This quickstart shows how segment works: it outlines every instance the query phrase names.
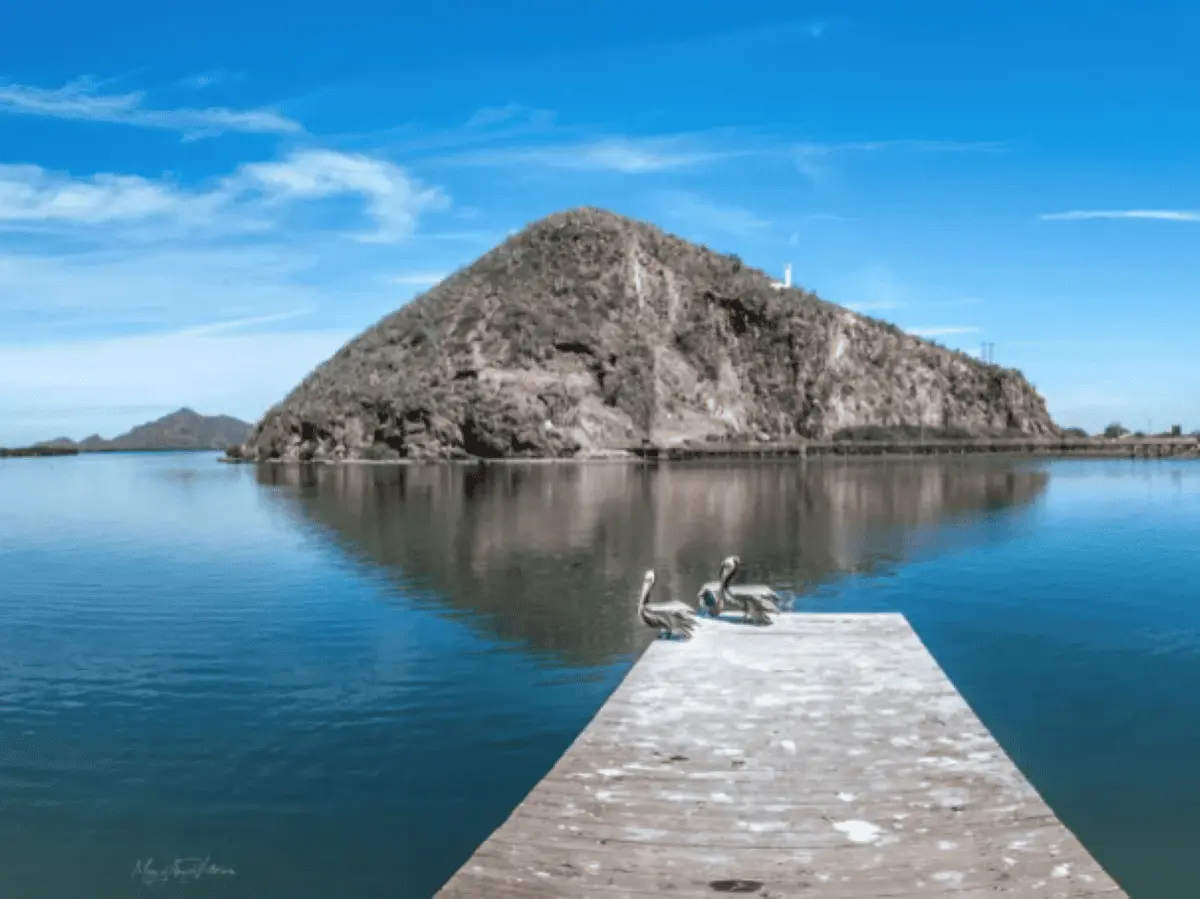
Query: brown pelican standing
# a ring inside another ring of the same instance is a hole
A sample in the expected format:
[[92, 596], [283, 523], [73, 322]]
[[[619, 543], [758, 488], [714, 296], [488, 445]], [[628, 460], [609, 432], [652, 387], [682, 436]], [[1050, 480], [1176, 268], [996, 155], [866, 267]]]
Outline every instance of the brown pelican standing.
[[692, 608], [677, 600], [655, 603], [649, 603], [649, 597], [657, 580], [653, 570], [649, 570], [645, 573], [639, 607], [639, 614], [644, 623], [651, 627], [659, 629], [659, 636], [673, 637], [679, 635], [689, 639], [697, 623]]
[[778, 613], [779, 595], [767, 585], [759, 584], [730, 585], [741, 564], [740, 556], [732, 555], [722, 560], [719, 581], [705, 583], [698, 592], [697, 596], [700, 603], [707, 608], [712, 616], [719, 616], [726, 606], [743, 608], [746, 621], [758, 624], [771, 624], [769, 613]]

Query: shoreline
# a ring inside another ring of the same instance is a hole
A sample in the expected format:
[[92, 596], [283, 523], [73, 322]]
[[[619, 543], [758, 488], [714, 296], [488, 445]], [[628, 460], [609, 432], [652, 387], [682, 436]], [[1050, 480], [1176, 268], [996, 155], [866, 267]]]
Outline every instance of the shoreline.
[[799, 444], [693, 445], [646, 446], [561, 457], [485, 457], [433, 459], [279, 459], [254, 460], [221, 456], [218, 461], [225, 464], [269, 465], [385, 466], [452, 465], [477, 467], [496, 464], [513, 465], [645, 464], [783, 460], [802, 462], [831, 460], [852, 461], [982, 457], [1056, 459], [1157, 459], [1200, 460], [1200, 438], [1168, 438], [1031, 441], [929, 441], [924, 443], [814, 442]]
[[8, 448], [0, 447], [0, 458], [47, 458], [115, 454], [123, 453], [130, 454], [200, 453], [221, 453], [228, 451], [223, 448], [155, 448], [133, 449], [108, 449], [88, 450], [60, 447], [28, 447]]

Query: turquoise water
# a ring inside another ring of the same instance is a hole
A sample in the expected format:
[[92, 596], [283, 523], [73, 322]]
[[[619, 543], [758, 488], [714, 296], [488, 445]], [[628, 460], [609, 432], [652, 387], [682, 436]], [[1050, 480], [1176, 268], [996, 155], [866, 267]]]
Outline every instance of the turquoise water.
[[649, 640], [633, 609], [641, 571], [655, 566], [664, 594], [691, 595], [725, 553], [741, 552], [750, 578], [796, 590], [799, 608], [836, 611], [902, 610], [996, 736], [1057, 811], [1135, 899], [1194, 899], [1200, 879], [1200, 772], [1200, 481], [1197, 462], [1095, 461], [864, 462], [645, 469], [626, 465], [297, 469], [229, 467], [204, 454], [0, 460], [0, 896], [27, 899], [151, 896], [257, 899], [428, 897], [500, 822], [573, 739]]

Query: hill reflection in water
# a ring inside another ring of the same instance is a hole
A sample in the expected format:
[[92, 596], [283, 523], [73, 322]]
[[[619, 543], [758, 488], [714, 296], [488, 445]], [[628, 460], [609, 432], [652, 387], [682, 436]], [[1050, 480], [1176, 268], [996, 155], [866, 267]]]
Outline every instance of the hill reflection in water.
[[[735, 551], [743, 556], [747, 581], [761, 581], [802, 594], [798, 607], [821, 607], [805, 598], [847, 573], [877, 572], [899, 562], [950, 552], [962, 543], [1004, 539], [1021, 520], [1004, 512], [1032, 503], [1046, 488], [1048, 473], [1007, 461], [776, 464], [646, 466], [620, 464], [512, 464], [485, 466], [258, 466], [259, 483], [294, 488], [274, 495], [288, 513], [317, 525], [355, 559], [381, 568], [410, 601], [430, 603], [470, 620], [502, 639], [518, 641], [573, 665], [598, 665], [639, 651], [651, 636], [636, 617], [635, 598], [641, 572], [651, 566], [659, 572], [659, 596], [691, 599], [700, 583], [714, 576], [720, 558]], [[992, 527], [978, 527], [979, 519], [990, 516]]]

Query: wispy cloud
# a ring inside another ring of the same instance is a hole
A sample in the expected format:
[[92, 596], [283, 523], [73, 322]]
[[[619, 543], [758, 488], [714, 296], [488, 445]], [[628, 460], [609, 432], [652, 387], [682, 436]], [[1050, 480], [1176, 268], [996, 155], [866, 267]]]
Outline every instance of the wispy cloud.
[[849, 153], [870, 153], [887, 152], [910, 153], [968, 153], [973, 152], [990, 153], [1005, 152], [1009, 147], [1008, 141], [967, 141], [945, 140], [896, 139], [886, 140], [851, 142], [801, 142], [793, 145], [791, 149], [792, 157], [798, 171], [816, 185], [827, 180], [835, 157]]
[[626, 174], [645, 174], [697, 167], [735, 157], [748, 155], [754, 151], [706, 148], [686, 136], [638, 138], [615, 136], [577, 143], [567, 144], [501, 148], [475, 151], [444, 157], [437, 162], [455, 165], [484, 167], [499, 166], [533, 166], [576, 171], [605, 171]]
[[114, 244], [100, 251], [80, 252], [73, 242], [60, 250], [56, 241], [48, 241], [41, 253], [0, 252], [0, 342], [32, 343], [133, 331], [208, 328], [214, 318], [242, 323], [265, 316], [293, 318], [299, 308], [319, 309], [323, 303], [348, 302], [351, 292], [316, 285], [322, 280], [320, 264], [306, 252], [277, 244], [203, 248], [185, 242], [182, 247]]
[[767, 25], [748, 27], [718, 34], [708, 38], [693, 38], [688, 40], [687, 45], [691, 50], [710, 49], [737, 49], [746, 50], [800, 43], [822, 38], [827, 33], [827, 23], [819, 20], [796, 20], [796, 21], [772, 23]]
[[214, 69], [189, 75], [179, 80], [178, 85], [192, 89], [203, 89], [219, 83], [224, 83], [241, 77], [240, 73], [236, 73], [223, 69]]
[[1077, 210], [1064, 212], [1043, 214], [1039, 217], [1043, 220], [1071, 221], [1088, 220], [1123, 220], [1121, 219], [1170, 221], [1181, 222], [1200, 222], [1200, 211], [1182, 210], [1138, 210]]
[[553, 124], [554, 114], [548, 111], [513, 102], [499, 106], [482, 107], [474, 112], [461, 127], [463, 131], [478, 132], [493, 128], [499, 125], [509, 126], [519, 124], [524, 126]]
[[177, 337], [186, 336], [196, 337], [227, 333], [233, 331], [237, 331], [265, 324], [270, 324], [294, 319], [307, 314], [309, 310], [303, 309], [289, 311], [265, 315], [212, 322], [172, 332], [169, 336]]
[[429, 287], [439, 283], [447, 277], [447, 273], [441, 272], [417, 272], [392, 276], [387, 279], [392, 283], [403, 286]]
[[[376, 149], [383, 148], [391, 155], [408, 156], [440, 153], [474, 147], [493, 146], [519, 140], [554, 137], [559, 140], [586, 134], [588, 130], [585, 126], [566, 126], [559, 123], [555, 114], [551, 111], [514, 102], [498, 106], [481, 107], [463, 121], [449, 127], [439, 128], [423, 122], [411, 122], [383, 129], [325, 135], [324, 140], [327, 145], [344, 147], [369, 146]], [[446, 161], [455, 162], [455, 156], [446, 156]]]
[[881, 300], [879, 301], [855, 302], [845, 304], [845, 308], [858, 312], [865, 312], [882, 311], [903, 308], [906, 304], [903, 302], [895, 300]]
[[100, 174], [82, 178], [73, 178], [65, 173], [51, 172], [34, 165], [0, 165], [0, 223], [66, 222], [83, 225], [101, 225], [123, 220], [136, 220], [152, 218], [166, 214], [179, 214], [194, 200], [168, 181], [157, 182], [137, 176], [113, 174]]
[[677, 54], [693, 57], [698, 56], [711, 58], [715, 55], [726, 55], [731, 52], [778, 49], [803, 45], [822, 38], [829, 32], [828, 23], [820, 20], [803, 19], [745, 27], [710, 34], [680, 33], [679, 37], [666, 41], [642, 40], [636, 39], [618, 50], [622, 53], [637, 52], [654, 52], [660, 54]]
[[234, 173], [208, 186], [190, 189], [166, 179], [155, 180], [131, 175], [101, 174], [80, 178], [31, 166], [0, 166], [0, 226], [21, 227], [42, 224], [93, 226], [170, 220], [178, 225], [233, 231], [262, 230], [288, 204], [339, 197], [359, 197], [376, 226], [373, 230], [352, 234], [362, 242], [395, 242], [411, 235], [421, 214], [447, 208], [450, 200], [440, 188], [424, 185], [392, 162], [362, 155], [323, 150], [299, 150], [277, 161], [244, 164]]
[[918, 337], [929, 338], [958, 335], [979, 332], [979, 328], [975, 326], [922, 326], [918, 327], [904, 327], [903, 329], [908, 333]]
[[745, 236], [760, 232], [771, 225], [769, 221], [748, 210], [741, 207], [713, 202], [687, 191], [663, 191], [658, 196], [658, 202], [665, 216], [678, 221], [689, 228], [701, 231], [713, 230], [737, 236]]
[[890, 151], [928, 153], [949, 152], [1004, 152], [1010, 148], [1010, 143], [1006, 141], [971, 141], [904, 139], [889, 140], [802, 145], [809, 148], [822, 147], [830, 152], [854, 151], [869, 152]]
[[325, 150], [296, 151], [279, 162], [245, 164], [221, 189], [235, 194], [243, 190], [261, 193], [270, 202], [317, 199], [356, 194], [365, 201], [369, 212], [377, 224], [377, 230], [356, 235], [361, 241], [386, 242], [404, 239], [412, 234], [419, 216], [424, 212], [441, 210], [449, 207], [449, 197], [439, 188], [426, 186], [410, 176], [405, 169], [388, 161]]
[[48, 88], [12, 83], [0, 83], [0, 112], [81, 121], [121, 124], [138, 127], [179, 132], [192, 139], [230, 132], [286, 134], [302, 132], [301, 124], [275, 111], [267, 108], [239, 110], [222, 107], [164, 109], [149, 107], [145, 101], [145, 92], [103, 93], [94, 79], [80, 79], [56, 88]]

